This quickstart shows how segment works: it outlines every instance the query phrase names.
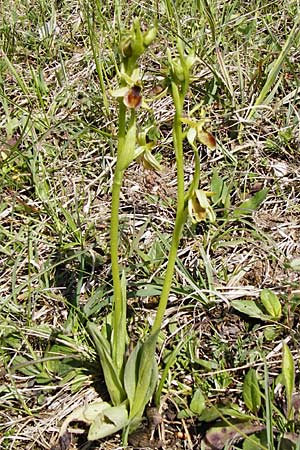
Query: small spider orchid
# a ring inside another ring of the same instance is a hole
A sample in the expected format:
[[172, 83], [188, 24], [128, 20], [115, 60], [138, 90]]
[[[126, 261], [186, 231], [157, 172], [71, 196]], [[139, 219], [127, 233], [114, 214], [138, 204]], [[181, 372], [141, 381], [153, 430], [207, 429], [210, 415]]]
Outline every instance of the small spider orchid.
[[215, 222], [216, 219], [215, 214], [210, 204], [208, 199], [215, 194], [212, 192], [206, 192], [199, 188], [200, 178], [200, 162], [199, 153], [195, 141], [197, 140], [210, 149], [214, 149], [216, 145], [216, 141], [213, 135], [205, 129], [205, 123], [206, 123], [204, 111], [205, 110], [201, 109], [201, 120], [196, 120], [192, 118], [181, 118], [181, 121], [189, 126], [186, 136], [189, 143], [193, 149], [195, 161], [195, 167], [193, 179], [186, 197], [189, 215], [193, 223], [196, 223], [205, 220], [208, 218], [210, 222]]
[[139, 133], [137, 139], [139, 145], [135, 151], [135, 159], [143, 165], [145, 169], [149, 170], [160, 171], [162, 168], [157, 158], [153, 155], [151, 151], [153, 147], [154, 147], [159, 136], [159, 130], [155, 126], [151, 125], [151, 126], [147, 127], [144, 131]]
[[213, 196], [215, 194], [212, 192], [206, 192], [200, 189], [195, 189], [191, 194], [188, 200], [188, 209], [189, 215], [193, 223], [197, 223], [203, 221], [205, 221], [207, 217], [210, 222], [214, 223], [216, 219], [215, 214], [209, 202], [208, 198]]
[[216, 141], [214, 136], [210, 132], [206, 130], [206, 124], [207, 120], [205, 118], [204, 112], [205, 111], [201, 110], [201, 119], [197, 120], [193, 118], [181, 118], [181, 121], [189, 126], [189, 129], [187, 133], [187, 140], [193, 148], [196, 139], [201, 143], [210, 149], [214, 149], [216, 146]]
[[142, 85], [140, 72], [137, 67], [133, 72], [131, 76], [122, 71], [120, 74], [123, 86], [119, 88], [112, 91], [111, 95], [116, 98], [123, 98], [123, 103], [127, 108], [132, 110], [136, 110], [141, 107], [145, 109], [149, 109], [146, 103], [143, 99], [142, 94]]

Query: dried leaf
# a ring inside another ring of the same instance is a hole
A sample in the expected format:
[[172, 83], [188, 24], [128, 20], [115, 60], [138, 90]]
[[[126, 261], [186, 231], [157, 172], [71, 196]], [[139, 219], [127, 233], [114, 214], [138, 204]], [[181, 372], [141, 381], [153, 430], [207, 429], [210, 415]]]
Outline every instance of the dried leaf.
[[242, 423], [236, 423], [229, 426], [224, 422], [223, 423], [215, 427], [210, 428], [207, 432], [205, 436], [205, 442], [208, 446], [207, 449], [220, 450], [224, 449], [224, 448], [229, 441], [240, 439], [246, 434], [247, 435], [264, 429], [264, 425], [255, 425], [250, 422]]

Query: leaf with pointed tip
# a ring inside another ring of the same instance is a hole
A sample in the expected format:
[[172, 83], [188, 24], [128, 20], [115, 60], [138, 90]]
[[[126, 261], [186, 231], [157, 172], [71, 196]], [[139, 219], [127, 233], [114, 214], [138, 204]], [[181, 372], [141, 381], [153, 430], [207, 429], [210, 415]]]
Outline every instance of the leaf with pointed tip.
[[295, 366], [292, 354], [287, 344], [285, 342], [283, 345], [282, 368], [282, 373], [284, 382], [287, 404], [287, 418], [291, 420], [292, 412], [292, 407], [293, 409], [292, 401], [295, 379]]
[[225, 407], [223, 406], [216, 407], [214, 406], [205, 408], [199, 417], [199, 421], [200, 420], [204, 422], [211, 422], [223, 416], [233, 417], [234, 418], [244, 420], [251, 419], [252, 417], [240, 411], [237, 406], [233, 405], [229, 405]]
[[118, 161], [120, 170], [125, 170], [134, 159], [135, 152], [136, 138], [136, 120], [134, 120], [131, 124], [127, 132], [125, 137], [125, 141]]
[[103, 337], [95, 324], [91, 322], [87, 322], [87, 329], [91, 336], [95, 344], [96, 349], [99, 356], [104, 376], [107, 389], [110, 395], [111, 400], [114, 405], [119, 405], [125, 400], [126, 396], [122, 383], [117, 372], [110, 353], [110, 345], [108, 341]]
[[251, 367], [244, 379], [243, 386], [243, 398], [245, 403], [247, 407], [251, 412], [256, 413], [260, 409], [261, 403], [261, 393], [255, 370]]
[[150, 335], [146, 341], [142, 345], [140, 350], [138, 370], [137, 381], [134, 399], [132, 404], [132, 408], [130, 411], [130, 419], [132, 419], [136, 416], [141, 417], [146, 406], [153, 392], [157, 382], [157, 364], [155, 358], [155, 351], [158, 332], [154, 334]]
[[238, 207], [233, 211], [233, 216], [237, 218], [250, 214], [258, 208], [266, 198], [268, 193], [268, 189], [264, 188], [256, 193], [250, 198], [245, 201]]
[[205, 398], [201, 390], [202, 389], [197, 389], [194, 394], [191, 401], [190, 405], [190, 409], [194, 414], [199, 415], [202, 413], [205, 407]]
[[276, 319], [280, 319], [282, 312], [281, 305], [276, 294], [271, 291], [271, 290], [267, 289], [263, 289], [260, 295], [260, 298], [263, 305], [268, 314], [274, 318], [276, 321]]
[[231, 302], [231, 306], [238, 311], [250, 317], [257, 318], [261, 320], [267, 320], [265, 321], [273, 320], [273, 317], [267, 315], [263, 313], [263, 312], [257, 305], [254, 301], [248, 300], [234, 300]]
[[130, 406], [130, 410], [132, 409], [136, 390], [138, 370], [139, 355], [141, 344], [139, 341], [136, 346], [129, 356], [125, 367], [124, 374], [124, 386]]

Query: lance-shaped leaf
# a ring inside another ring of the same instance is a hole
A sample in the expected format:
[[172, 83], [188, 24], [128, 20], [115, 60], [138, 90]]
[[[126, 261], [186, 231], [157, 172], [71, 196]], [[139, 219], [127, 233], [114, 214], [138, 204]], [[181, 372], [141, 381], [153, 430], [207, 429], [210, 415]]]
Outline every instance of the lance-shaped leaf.
[[274, 318], [275, 320], [280, 319], [282, 311], [280, 302], [276, 294], [271, 291], [271, 290], [267, 289], [263, 289], [260, 295], [260, 298], [262, 303], [268, 314]]
[[234, 300], [231, 302], [231, 306], [235, 309], [242, 313], [247, 315], [250, 317], [257, 318], [259, 319], [268, 321], [273, 320], [273, 317], [267, 315], [263, 313], [263, 312], [257, 305], [254, 301], [248, 300]]
[[264, 85], [262, 88], [260, 93], [251, 109], [250, 109], [246, 120], [250, 120], [255, 114], [258, 108], [261, 104], [266, 103], [266, 98], [281, 69], [282, 69], [284, 61], [287, 56], [290, 49], [298, 39], [299, 33], [300, 14], [298, 13], [295, 18], [294, 25], [290, 31], [287, 38], [285, 43], [282, 48], [280, 53], [277, 58], [274, 62], [269, 73]]
[[243, 387], [243, 398], [246, 405], [251, 412], [256, 413], [260, 409], [261, 403], [261, 392], [259, 386], [258, 380], [256, 375], [256, 371], [252, 368], [251, 368], [246, 375], [244, 380]]
[[240, 206], [236, 208], [233, 212], [234, 217], [240, 217], [251, 214], [251, 213], [257, 209], [266, 198], [268, 193], [268, 189], [264, 188], [256, 193], [250, 198], [243, 202]]
[[251, 419], [252, 417], [239, 410], [238, 406], [234, 405], [228, 405], [226, 406], [220, 406], [218, 407], [214, 406], [205, 408], [204, 410], [199, 417], [199, 421], [200, 420], [207, 423], [212, 422], [219, 418], [221, 418], [224, 416], [232, 417], [238, 419], [246, 420], [247, 419]]
[[287, 344], [285, 342], [283, 345], [282, 368], [282, 372], [284, 383], [286, 395], [287, 407], [287, 419], [291, 419], [293, 414], [292, 407], [293, 409], [292, 401], [295, 379], [295, 366], [292, 354]]
[[205, 408], [205, 398], [201, 390], [202, 389], [197, 389], [194, 394], [191, 401], [190, 406], [190, 410], [195, 414], [199, 416], [204, 410]]
[[124, 372], [124, 385], [128, 400], [129, 400], [130, 410], [132, 410], [137, 383], [138, 371], [139, 355], [142, 343], [138, 342], [136, 346], [130, 355], [127, 361]]
[[110, 351], [110, 345], [108, 341], [103, 337], [95, 324], [91, 322], [87, 322], [87, 328], [95, 344], [96, 349], [99, 356], [105, 380], [106, 386], [110, 395], [111, 400], [114, 405], [119, 405], [123, 402], [126, 397], [126, 394], [123, 387], [116, 367], [113, 362]]
[[154, 391], [157, 381], [157, 365], [155, 357], [155, 352], [158, 332], [154, 333], [141, 345], [138, 356], [137, 379], [135, 393], [132, 403], [132, 407], [130, 411], [130, 419], [138, 418], [142, 417], [143, 412]]

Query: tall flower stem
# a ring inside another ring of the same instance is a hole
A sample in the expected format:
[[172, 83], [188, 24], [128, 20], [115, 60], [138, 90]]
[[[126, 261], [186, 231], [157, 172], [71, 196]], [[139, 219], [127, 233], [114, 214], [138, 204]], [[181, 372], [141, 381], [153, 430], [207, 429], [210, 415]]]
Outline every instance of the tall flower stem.
[[164, 282], [156, 315], [152, 330], [152, 335], [161, 329], [163, 318], [167, 305], [169, 295], [173, 279], [175, 264], [183, 226], [185, 222], [187, 214], [187, 210], [185, 202], [184, 185], [184, 169], [183, 146], [183, 139], [182, 124], [181, 120], [182, 116], [184, 99], [187, 88], [186, 82], [182, 87], [181, 91], [179, 91], [177, 84], [173, 81], [171, 85], [172, 90], [172, 94], [175, 106], [175, 115], [173, 125], [173, 143], [176, 157], [177, 175], [177, 206], [175, 223], [172, 238], [171, 245], [168, 257], [168, 262]]
[[112, 326], [113, 332], [113, 336], [112, 349], [113, 359], [119, 370], [122, 368], [122, 363], [121, 358], [117, 355], [124, 355], [125, 351], [122, 347], [125, 343], [118, 342], [117, 336], [117, 332], [120, 328], [123, 314], [122, 307], [122, 290], [120, 274], [119, 257], [119, 218], [120, 196], [121, 189], [124, 171], [120, 166], [121, 155], [124, 150], [126, 133], [126, 108], [121, 99], [119, 105], [119, 129], [118, 138], [117, 159], [112, 188], [111, 212], [110, 227], [110, 245], [111, 267], [113, 283], [113, 322]]

